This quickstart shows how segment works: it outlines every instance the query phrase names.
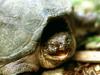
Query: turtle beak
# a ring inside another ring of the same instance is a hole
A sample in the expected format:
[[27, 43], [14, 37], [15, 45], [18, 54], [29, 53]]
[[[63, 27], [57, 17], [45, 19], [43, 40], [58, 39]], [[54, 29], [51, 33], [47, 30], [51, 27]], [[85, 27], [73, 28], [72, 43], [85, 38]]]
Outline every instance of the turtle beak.
[[59, 50], [57, 50], [56, 53], [52, 54], [45, 54], [45, 56], [47, 59], [54, 60], [63, 61], [67, 59], [70, 51], [69, 49], [64, 50], [66, 49], [61, 50], [63, 49]]

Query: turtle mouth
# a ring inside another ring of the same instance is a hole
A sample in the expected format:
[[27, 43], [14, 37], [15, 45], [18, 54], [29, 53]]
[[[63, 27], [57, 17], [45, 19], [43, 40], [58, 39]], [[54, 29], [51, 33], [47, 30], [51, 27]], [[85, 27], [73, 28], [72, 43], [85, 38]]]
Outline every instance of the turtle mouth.
[[46, 54], [45, 55], [46, 58], [52, 60], [57, 60], [61, 61], [66, 60], [69, 56], [70, 50], [68, 49], [66, 50], [58, 50], [54, 53], [50, 53]]
[[[64, 62], [62, 61], [67, 61], [65, 60], [69, 58], [69, 50], [64, 51], [66, 50], [62, 51], [59, 51], [59, 50], [55, 53], [51, 54], [47, 52], [43, 51], [41, 51], [39, 59], [41, 60], [40, 63], [42, 67], [49, 68], [53, 68], [61, 64], [62, 63]], [[41, 55], [41, 53], [42, 53], [42, 54]]]

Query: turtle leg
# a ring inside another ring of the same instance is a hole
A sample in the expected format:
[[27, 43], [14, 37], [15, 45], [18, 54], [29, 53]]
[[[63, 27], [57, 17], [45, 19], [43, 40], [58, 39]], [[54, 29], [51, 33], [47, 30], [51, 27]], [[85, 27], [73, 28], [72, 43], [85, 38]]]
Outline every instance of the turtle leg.
[[37, 65], [39, 64], [36, 62], [36, 57], [34, 53], [30, 55], [29, 55], [18, 60], [10, 63], [6, 65], [1, 68], [0, 69], [0, 75], [17, 75], [21, 73], [28, 72], [35, 72], [39, 69]]

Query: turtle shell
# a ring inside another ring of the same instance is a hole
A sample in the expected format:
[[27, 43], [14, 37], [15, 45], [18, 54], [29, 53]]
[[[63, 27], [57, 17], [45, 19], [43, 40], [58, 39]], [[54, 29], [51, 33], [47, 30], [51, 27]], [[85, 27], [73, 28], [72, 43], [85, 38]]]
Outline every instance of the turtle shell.
[[46, 25], [46, 24], [48, 17], [52, 16], [52, 17], [60, 15], [64, 13], [70, 12], [71, 10], [71, 5], [69, 1], [67, 0], [35, 0], [0, 0], [0, 63], [3, 62], [8, 62], [14, 60], [16, 60], [24, 56], [25, 56], [30, 53], [35, 51], [37, 49], [35, 49], [38, 42], [38, 40], [41, 36], [43, 29]]

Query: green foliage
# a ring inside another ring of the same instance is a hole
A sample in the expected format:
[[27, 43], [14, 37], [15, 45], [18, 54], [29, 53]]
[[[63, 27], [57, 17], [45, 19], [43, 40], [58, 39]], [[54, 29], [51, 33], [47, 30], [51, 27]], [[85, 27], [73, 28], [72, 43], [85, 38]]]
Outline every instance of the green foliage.
[[86, 42], [94, 42], [94, 41], [98, 43], [100, 42], [100, 36], [91, 36], [93, 37], [89, 37]]
[[[95, 12], [100, 14], [100, 1], [98, 0], [71, 0], [72, 3], [75, 8], [79, 8], [80, 7], [81, 9], [81, 5], [86, 2], [91, 3], [89, 4], [93, 4], [91, 6], [95, 7], [93, 8], [93, 12]], [[83, 6], [82, 10], [84, 8]], [[86, 5], [87, 5], [87, 4], [86, 3]], [[84, 4], [84, 6], [85, 6], [85, 5]]]

